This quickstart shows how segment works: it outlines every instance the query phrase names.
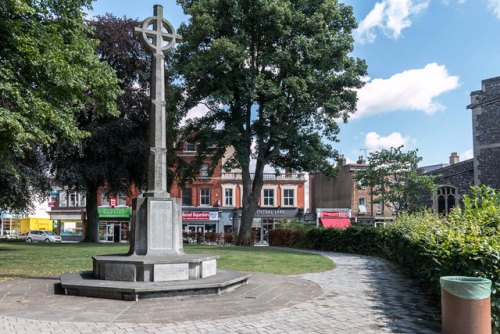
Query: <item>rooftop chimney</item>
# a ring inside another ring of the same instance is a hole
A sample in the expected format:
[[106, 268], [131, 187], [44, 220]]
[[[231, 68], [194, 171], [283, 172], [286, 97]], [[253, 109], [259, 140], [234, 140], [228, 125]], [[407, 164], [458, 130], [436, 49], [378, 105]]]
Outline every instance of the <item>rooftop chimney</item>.
[[338, 160], [338, 164], [339, 166], [343, 166], [346, 165], [346, 161], [347, 161], [344, 155], [341, 155]]
[[450, 157], [449, 160], [450, 165], [452, 165], [460, 162], [459, 157], [457, 153], [458, 152], [452, 152]]
[[366, 161], [362, 155], [358, 157], [357, 165], [358, 164], [366, 164]]

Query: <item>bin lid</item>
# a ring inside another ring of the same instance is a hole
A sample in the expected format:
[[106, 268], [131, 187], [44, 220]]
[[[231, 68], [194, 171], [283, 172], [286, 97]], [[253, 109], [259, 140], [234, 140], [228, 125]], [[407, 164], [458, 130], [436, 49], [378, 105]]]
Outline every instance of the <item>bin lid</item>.
[[447, 292], [457, 297], [470, 300], [479, 300], [484, 299], [490, 297], [491, 293], [491, 287], [492, 283], [489, 279], [477, 277], [455, 276], [445, 276], [440, 278], [441, 288]]

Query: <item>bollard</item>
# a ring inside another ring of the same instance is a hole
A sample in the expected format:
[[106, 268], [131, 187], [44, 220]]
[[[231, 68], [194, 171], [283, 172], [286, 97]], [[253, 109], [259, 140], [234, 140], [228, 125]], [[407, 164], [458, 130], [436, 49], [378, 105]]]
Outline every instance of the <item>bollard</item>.
[[442, 330], [442, 334], [491, 334], [491, 303], [490, 299], [491, 291], [491, 280], [483, 278], [458, 276], [446, 276], [440, 278], [441, 290]]

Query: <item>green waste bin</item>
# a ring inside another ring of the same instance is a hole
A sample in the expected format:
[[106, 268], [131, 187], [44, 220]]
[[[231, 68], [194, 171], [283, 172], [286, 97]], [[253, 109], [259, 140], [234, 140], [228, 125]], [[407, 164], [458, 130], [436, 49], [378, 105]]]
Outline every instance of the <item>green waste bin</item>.
[[440, 278], [441, 290], [442, 332], [445, 334], [451, 333], [456, 334], [491, 334], [491, 303], [490, 299], [492, 282], [488, 279], [475, 277], [455, 276], [445, 276]]

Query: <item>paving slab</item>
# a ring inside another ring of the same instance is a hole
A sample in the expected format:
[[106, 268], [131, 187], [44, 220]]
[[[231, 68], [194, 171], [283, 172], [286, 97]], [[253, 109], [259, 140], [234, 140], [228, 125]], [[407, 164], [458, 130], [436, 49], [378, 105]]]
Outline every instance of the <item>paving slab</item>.
[[440, 311], [429, 302], [413, 281], [406, 277], [395, 265], [382, 259], [346, 254], [318, 252], [336, 262], [336, 269], [319, 273], [287, 276], [253, 273], [248, 284], [227, 295], [181, 297], [150, 299], [133, 302], [61, 295], [57, 284], [59, 278], [37, 278], [0, 282], [0, 333], [239, 333], [440, 333]]

